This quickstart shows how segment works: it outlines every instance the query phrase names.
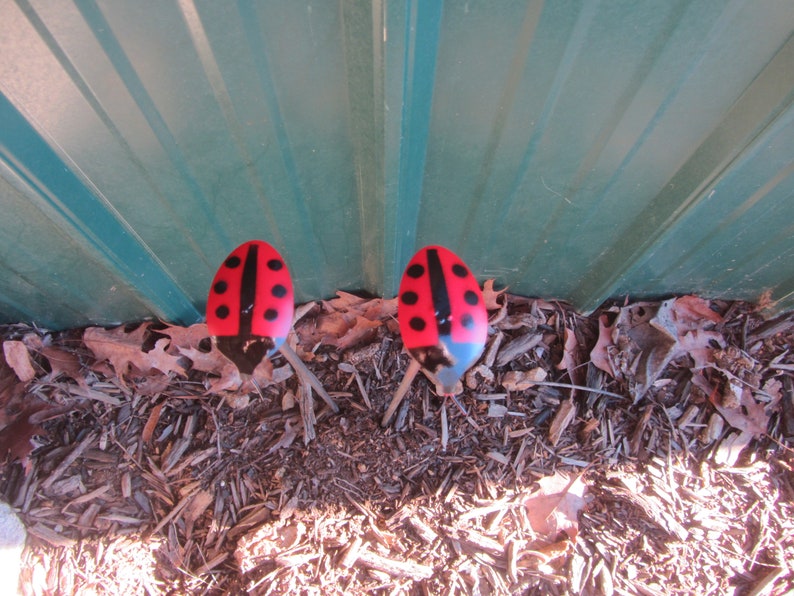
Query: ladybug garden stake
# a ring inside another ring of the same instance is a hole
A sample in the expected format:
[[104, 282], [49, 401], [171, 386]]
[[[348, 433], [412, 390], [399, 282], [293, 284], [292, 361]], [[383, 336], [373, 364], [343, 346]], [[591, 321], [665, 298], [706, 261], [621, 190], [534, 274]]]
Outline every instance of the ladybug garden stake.
[[476, 279], [464, 262], [453, 252], [441, 246], [428, 246], [417, 252], [408, 264], [402, 278], [399, 290], [398, 315], [400, 330], [405, 346], [414, 359], [383, 418], [382, 425], [386, 426], [408, 389], [413, 378], [421, 366], [442, 386], [445, 395], [452, 395], [459, 379], [480, 355], [487, 339], [487, 313], [482, 294]]
[[293, 288], [289, 271], [279, 253], [270, 245], [261, 241], [249, 241], [237, 247], [225, 260], [215, 275], [207, 301], [207, 326], [219, 350], [237, 366], [241, 373], [251, 375], [263, 358], [271, 356], [284, 342], [291, 327], [294, 310]]
[[254, 240], [240, 245], [229, 254], [214, 277], [207, 301], [207, 328], [219, 350], [236, 365], [242, 374], [250, 376], [261, 361], [279, 350], [295, 370], [304, 388], [313, 387], [335, 413], [339, 409], [316, 378], [285, 341], [291, 328], [294, 311], [294, 302], [292, 281], [286, 264], [278, 252], [266, 242]]

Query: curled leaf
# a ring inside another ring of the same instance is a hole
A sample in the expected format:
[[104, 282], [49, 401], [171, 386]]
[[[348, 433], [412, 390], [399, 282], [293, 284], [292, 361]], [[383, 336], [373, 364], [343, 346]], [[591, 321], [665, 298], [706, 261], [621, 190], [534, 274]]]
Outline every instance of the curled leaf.
[[33, 379], [36, 373], [32, 365], [28, 349], [22, 341], [9, 340], [2, 343], [5, 359], [9, 366], [13, 369], [20, 381], [27, 382]]
[[575, 540], [578, 534], [578, 512], [586, 505], [585, 494], [587, 488], [581, 475], [573, 476], [558, 472], [553, 475], [541, 478], [539, 482], [539, 489], [527, 496], [524, 502], [532, 529], [546, 539], [552, 541], [556, 540], [560, 532], [564, 532], [571, 540]]

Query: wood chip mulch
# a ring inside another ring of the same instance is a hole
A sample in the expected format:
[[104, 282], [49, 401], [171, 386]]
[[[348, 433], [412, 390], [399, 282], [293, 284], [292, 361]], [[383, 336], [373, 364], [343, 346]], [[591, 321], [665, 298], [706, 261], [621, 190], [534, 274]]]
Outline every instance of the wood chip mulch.
[[297, 406], [298, 380], [281, 355], [263, 370], [256, 387], [217, 359], [202, 325], [184, 329], [155, 322], [116, 328], [48, 332], [22, 325], [0, 327], [5, 359], [0, 358], [0, 451], [5, 457], [0, 478], [2, 497], [18, 511], [28, 531], [20, 589], [23, 594], [693, 594], [785, 594], [794, 589], [794, 319], [790, 312], [767, 321], [753, 304], [696, 299], [606, 307], [585, 317], [564, 304], [495, 293], [489, 288], [490, 340], [479, 362], [468, 372], [457, 400], [437, 398], [436, 387], [420, 373], [388, 428], [380, 420], [410, 361], [397, 332], [394, 301], [374, 301], [347, 295], [301, 308], [291, 344], [342, 409], [336, 416], [315, 396], [314, 440], [304, 442], [305, 425]]

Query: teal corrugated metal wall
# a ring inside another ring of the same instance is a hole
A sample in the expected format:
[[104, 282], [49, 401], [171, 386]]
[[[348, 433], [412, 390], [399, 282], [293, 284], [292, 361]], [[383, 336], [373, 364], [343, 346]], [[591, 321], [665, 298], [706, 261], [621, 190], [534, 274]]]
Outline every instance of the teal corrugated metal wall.
[[0, 0], [0, 321], [31, 321], [54, 328], [156, 317], [186, 323], [199, 320], [214, 268], [235, 245], [252, 237], [271, 241], [290, 263], [299, 301], [329, 296], [337, 289], [363, 289], [391, 297], [410, 254], [426, 243], [441, 243], [460, 253], [482, 280], [493, 276], [517, 293], [567, 299], [585, 311], [611, 297], [693, 292], [708, 296], [753, 299], [769, 289], [781, 309], [794, 306], [794, 14], [790, 0], [657, 1], [651, 0], [459, 1], [419, 0], [228, 2], [201, 0], [70, 1]]

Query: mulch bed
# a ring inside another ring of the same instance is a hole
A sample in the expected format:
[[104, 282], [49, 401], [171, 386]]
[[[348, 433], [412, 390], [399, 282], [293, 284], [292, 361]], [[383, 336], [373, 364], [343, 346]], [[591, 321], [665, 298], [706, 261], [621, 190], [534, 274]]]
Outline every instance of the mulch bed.
[[787, 313], [767, 321], [753, 304], [695, 299], [607, 306], [585, 317], [564, 304], [500, 294], [485, 286], [492, 332], [482, 357], [465, 378], [458, 402], [438, 397], [434, 384], [419, 373], [390, 426], [381, 428], [381, 418], [410, 361], [397, 332], [394, 302], [345, 295], [301, 308], [291, 344], [342, 409], [337, 415], [315, 399], [314, 439], [304, 442], [306, 421], [297, 408], [301, 388], [281, 355], [256, 374], [259, 389], [220, 360], [201, 325], [183, 329], [159, 323], [50, 333], [23, 325], [0, 327], [6, 362], [0, 368], [0, 450], [7, 456], [0, 477], [2, 497], [18, 511], [28, 531], [20, 590], [25, 594], [373, 594], [783, 594], [794, 587], [794, 343], [794, 315]]

